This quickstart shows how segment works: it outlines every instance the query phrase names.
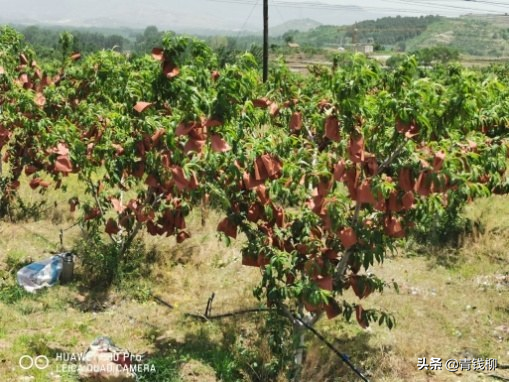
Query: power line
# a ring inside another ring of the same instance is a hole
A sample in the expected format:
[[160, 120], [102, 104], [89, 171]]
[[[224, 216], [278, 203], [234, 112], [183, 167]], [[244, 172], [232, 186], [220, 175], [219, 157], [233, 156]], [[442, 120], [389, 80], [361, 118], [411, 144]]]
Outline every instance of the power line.
[[276, 3], [272, 0], [272, 2], [271, 2], [274, 6], [274, 7], [278, 13], [283, 23], [287, 21], [282, 15], [282, 14], [279, 8]]
[[239, 33], [237, 35], [236, 40], [237, 42], [241, 35], [245, 30], [244, 30], [251, 17], [259, 2], [259, 0], [256, 0], [256, 2], [252, 8], [249, 14], [244, 23], [240, 29]]
[[[411, 5], [421, 5], [433, 7], [437, 7], [443, 9], [457, 10], [470, 11], [479, 11], [479, 9], [468, 7], [464, 7], [456, 5], [450, 4], [440, 4], [439, 5], [440, 1], [434, 1], [430, 0], [426, 1], [412, 0], [413, 1], [403, 0], [382, 0], [380, 1], [391, 3], [399, 3]], [[480, 1], [473, 1], [473, 3], [486, 3], [494, 5], [500, 7], [500, 3], [496, 3]], [[493, 11], [484, 11], [486, 12], [495, 13], [499, 12]], [[509, 8], [509, 4], [504, 5]], [[466, 1], [464, 0], [460, 2], [463, 3]]]
[[[350, 11], [353, 13], [362, 13], [369, 10], [375, 10], [380, 12], [403, 13], [422, 13], [422, 9], [408, 8], [404, 9], [398, 8], [394, 8], [365, 6], [361, 7], [353, 5], [345, 5], [325, 3], [306, 1], [301, 2], [291, 1], [280, 1], [274, 0], [272, 3], [277, 6], [282, 7], [307, 9], [306, 8], [325, 10]], [[382, 0], [382, 1], [402, 3], [411, 6], [419, 5], [433, 8], [437, 7], [446, 10], [454, 11], [461, 10], [467, 12], [480, 12], [479, 8], [469, 7], [464, 7], [456, 5], [446, 4], [437, 4], [437, 2], [429, 1], [415, 1], [393, 0]], [[254, 0], [208, 0], [208, 1], [228, 3], [243, 5], [252, 5]], [[478, 0], [471, 3], [482, 3], [491, 4], [497, 6], [505, 5], [504, 3], [492, 2], [488, 1]], [[482, 12], [493, 14], [497, 14], [501, 13], [493, 10], [485, 10]]]

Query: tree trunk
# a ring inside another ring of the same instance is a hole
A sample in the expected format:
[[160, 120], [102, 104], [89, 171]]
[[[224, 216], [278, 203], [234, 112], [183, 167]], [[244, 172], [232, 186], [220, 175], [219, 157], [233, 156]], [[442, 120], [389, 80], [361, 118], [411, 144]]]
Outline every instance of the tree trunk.
[[300, 322], [296, 321], [293, 326], [294, 332], [295, 344], [294, 359], [291, 382], [300, 382], [302, 377], [302, 373], [304, 362], [305, 364], [307, 350], [305, 342], [305, 335], [306, 329]]

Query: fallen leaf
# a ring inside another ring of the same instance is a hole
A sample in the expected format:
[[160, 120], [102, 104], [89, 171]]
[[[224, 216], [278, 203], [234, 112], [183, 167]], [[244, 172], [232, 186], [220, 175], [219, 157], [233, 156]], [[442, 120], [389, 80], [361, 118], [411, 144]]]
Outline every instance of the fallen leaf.
[[25, 175], [29, 176], [30, 175], [34, 174], [37, 170], [37, 168], [35, 166], [31, 165], [27, 165], [25, 168]]
[[246, 189], [250, 190], [255, 188], [260, 185], [264, 183], [264, 181], [262, 180], [257, 180], [254, 175], [252, 175], [246, 172], [246, 173], [243, 174], [243, 182]]
[[401, 224], [400, 220], [393, 216], [389, 215], [385, 217], [384, 222], [384, 231], [388, 236], [396, 238], [401, 238], [405, 236], [405, 232]]
[[76, 210], [76, 206], [79, 205], [79, 199], [76, 197], [71, 197], [68, 202], [70, 206], [70, 212], [74, 212]]
[[151, 140], [153, 144], [155, 144], [159, 141], [161, 137], [165, 135], [166, 131], [164, 128], [159, 128], [161, 129], [157, 129], [151, 137]]
[[71, 60], [76, 61], [80, 59], [81, 57], [81, 56], [80, 52], [73, 52], [70, 56]]
[[28, 60], [25, 54], [24, 53], [20, 53], [19, 55], [19, 59], [20, 65], [28, 65]]
[[365, 155], [364, 146], [364, 142], [363, 137], [359, 135], [355, 137], [351, 137], [349, 147], [349, 155], [351, 160], [355, 163], [359, 163], [364, 161], [364, 153]]
[[190, 234], [186, 231], [179, 231], [176, 238], [177, 243], [181, 243], [187, 239], [191, 237]]
[[163, 61], [164, 57], [164, 49], [162, 48], [154, 47], [151, 52], [151, 56], [156, 60], [159, 61]]
[[374, 196], [371, 189], [371, 182], [367, 179], [365, 179], [358, 188], [356, 195], [357, 195], [357, 202], [361, 203], [365, 203], [373, 205], [376, 203]]
[[84, 219], [85, 221], [92, 220], [102, 215], [99, 209], [100, 208], [95, 207], [91, 209], [90, 209], [88, 213], [84, 216]]
[[231, 150], [231, 148], [226, 141], [223, 140], [220, 136], [216, 134], [212, 134], [210, 140], [211, 138], [211, 146], [213, 151], [218, 152], [225, 152]]
[[205, 146], [206, 141], [204, 140], [189, 139], [186, 143], [184, 147], [184, 153], [187, 154], [191, 152], [201, 153], [203, 151], [203, 147]]
[[325, 307], [326, 314], [328, 319], [332, 319], [336, 317], [341, 314], [342, 310], [338, 303], [332, 298], [330, 298], [328, 303]]
[[302, 128], [302, 113], [300, 112], [294, 112], [291, 117], [290, 120], [289, 126], [291, 131], [293, 132], [297, 132], [301, 130]]
[[67, 144], [65, 143], [59, 142], [56, 146], [49, 151], [52, 153], [57, 154], [60, 156], [68, 156], [70, 152]]
[[118, 213], [120, 214], [121, 213], [125, 210], [125, 208], [122, 204], [121, 201], [115, 198], [111, 198], [110, 201], [113, 206], [114, 210]]
[[175, 184], [180, 191], [184, 191], [188, 186], [188, 182], [185, 177], [182, 167], [178, 166], [174, 166], [171, 170], [172, 175], [173, 179], [175, 182]]
[[259, 203], [257, 202], [255, 203], [249, 207], [247, 212], [246, 217], [249, 221], [256, 223], [263, 215], [263, 206]]
[[355, 307], [356, 315], [356, 319], [361, 327], [365, 329], [369, 326], [369, 322], [368, 322], [363, 309], [361, 305], [356, 305]]
[[138, 112], [138, 113], [142, 113], [144, 111], [153, 104], [149, 102], [145, 102], [141, 101], [139, 103], [138, 101], [134, 107], [134, 110]]
[[235, 239], [237, 236], [237, 226], [233, 223], [226, 217], [218, 224], [217, 229], [217, 231], [222, 232], [228, 236], [231, 237]]
[[410, 191], [414, 189], [414, 185], [411, 176], [411, 169], [409, 168], [401, 168], [399, 172], [398, 182], [401, 189], [406, 192]]
[[334, 141], [338, 142], [340, 140], [339, 127], [339, 122], [336, 116], [330, 116], [326, 118], [325, 123], [325, 137], [326, 137], [331, 140]]
[[264, 167], [266, 171], [267, 175], [270, 179], [275, 179], [280, 177], [281, 176], [282, 168], [282, 164], [280, 160], [274, 156], [267, 154], [263, 154], [265, 155], [261, 155], [257, 160], [257, 164], [259, 160], [260, 160]]
[[261, 204], [263, 205], [267, 205], [270, 201], [268, 194], [268, 192], [264, 184], [261, 184], [255, 188], [256, 193]]
[[163, 74], [169, 79], [171, 79], [179, 75], [180, 71], [180, 70], [173, 62], [169, 61], [165, 61], [163, 65]]
[[257, 258], [245, 255], [243, 255], [242, 258], [242, 265], [249, 266], [258, 267], [258, 260]]
[[266, 108], [272, 103], [265, 97], [257, 99], [253, 100], [252, 101], [253, 105], [258, 108]]
[[202, 125], [206, 127], [218, 127], [223, 125], [223, 122], [215, 119], [206, 119], [203, 123], [202, 121]]
[[33, 189], [36, 189], [40, 184], [42, 180], [41, 178], [34, 178], [29, 182], [29, 186]]
[[120, 230], [117, 223], [114, 219], [110, 218], [107, 222], [105, 226], [105, 232], [111, 235], [117, 234]]
[[175, 135], [178, 136], [188, 135], [192, 129], [193, 130], [197, 125], [197, 123], [195, 122], [191, 122], [185, 123], [181, 122], [177, 127], [176, 132], [175, 130]]
[[318, 275], [314, 280], [314, 283], [320, 288], [325, 290], [332, 291], [333, 289], [333, 280], [331, 276], [322, 276]]
[[352, 227], [348, 227], [343, 229], [339, 232], [339, 237], [345, 249], [349, 249], [350, 248], [357, 243], [357, 237], [355, 232]]
[[125, 150], [124, 149], [121, 145], [117, 144], [112, 144], [112, 146], [115, 150], [115, 154], [118, 156], [122, 155], [123, 154]]
[[54, 170], [57, 172], [67, 173], [71, 173], [72, 171], [72, 164], [68, 156], [61, 155], [59, 156], [58, 156], [55, 162], [55, 165]]
[[415, 199], [414, 193], [412, 191], [408, 191], [403, 195], [402, 200], [403, 208], [406, 210], [411, 209], [414, 203]]
[[430, 171], [426, 170], [421, 172], [415, 184], [414, 188], [417, 193], [422, 196], [427, 196], [431, 194], [432, 182], [430, 175]]
[[388, 211], [393, 212], [398, 212], [402, 210], [402, 206], [398, 199], [398, 197], [397, 192], [394, 191], [390, 193], [388, 200], [387, 207]]
[[345, 161], [341, 159], [334, 167], [334, 179], [339, 182], [344, 180], [345, 170], [346, 168]]
[[269, 109], [269, 114], [273, 117], [277, 116], [279, 113], [279, 107], [277, 103], [274, 102], [270, 104]]
[[439, 151], [435, 153], [434, 158], [433, 167], [434, 171], [439, 171], [441, 170], [446, 156], [445, 152], [441, 151]]

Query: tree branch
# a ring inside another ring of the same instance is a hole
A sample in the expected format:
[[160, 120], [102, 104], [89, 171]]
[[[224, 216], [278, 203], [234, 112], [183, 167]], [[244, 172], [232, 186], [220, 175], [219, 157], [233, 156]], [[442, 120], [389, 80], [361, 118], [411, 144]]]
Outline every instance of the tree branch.
[[[87, 177], [87, 181], [91, 189], [93, 197], [95, 201], [96, 205], [100, 212], [102, 221], [105, 222], [105, 216], [104, 211], [100, 203], [98, 196], [98, 191], [90, 178], [91, 177]], [[119, 241], [116, 240], [112, 234], [108, 234], [111, 240], [114, 244], [119, 244]]]
[[[342, 278], [346, 271], [348, 264], [352, 251], [353, 250], [349, 249], [344, 254], [336, 267], [334, 274], [334, 281], [337, 282], [341, 281]], [[398, 146], [384, 161], [379, 167], [376, 172], [374, 176], [380, 175], [397, 157], [406, 145], [408, 141], [404, 139]], [[352, 218], [352, 226], [357, 226], [361, 208], [361, 203], [356, 202], [355, 212]]]
[[[122, 256], [127, 250], [143, 225], [143, 222], [137, 221], [135, 226], [134, 228], [128, 236], [125, 241], [123, 241], [121, 249], [119, 255]], [[158, 194], [154, 199], [154, 200], [150, 206], [152, 208], [154, 208], [161, 200], [163, 196], [163, 194]], [[153, 191], [150, 195], [150, 196], [154, 195]]]

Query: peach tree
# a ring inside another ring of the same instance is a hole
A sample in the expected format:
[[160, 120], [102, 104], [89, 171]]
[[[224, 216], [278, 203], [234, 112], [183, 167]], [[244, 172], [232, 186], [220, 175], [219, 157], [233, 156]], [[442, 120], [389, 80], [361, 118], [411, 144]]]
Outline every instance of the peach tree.
[[[167, 34], [162, 47], [153, 49], [151, 56], [129, 57], [109, 50], [81, 58], [76, 52], [66, 55], [59, 70], [40, 68], [34, 60], [8, 39], [3, 30], [0, 75], [1, 96], [0, 145], [10, 173], [2, 175], [3, 199], [17, 189], [23, 170], [32, 188], [65, 187], [66, 177], [75, 173], [86, 191], [69, 199], [70, 209], [79, 209], [84, 227], [94, 235], [104, 231], [111, 239], [114, 256], [121, 260], [141, 230], [156, 236], [175, 236], [180, 243], [191, 235], [185, 219], [193, 208], [206, 204], [225, 213], [217, 228], [230, 240], [243, 233], [242, 264], [260, 269], [262, 279], [254, 294], [269, 307], [293, 320], [299, 350], [304, 341], [302, 321], [312, 326], [325, 314], [329, 318], [354, 316], [364, 329], [372, 322], [394, 326], [394, 316], [378, 309], [364, 309], [360, 301], [393, 285], [377, 277], [370, 271], [414, 231], [425, 232], [435, 225], [453, 221], [464, 205], [475, 198], [507, 192], [506, 171], [509, 90], [507, 82], [495, 72], [472, 71], [455, 65], [430, 70], [419, 68], [412, 56], [390, 70], [361, 55], [343, 55], [335, 67], [313, 67], [309, 76], [294, 75], [283, 63], [274, 64], [268, 84], [261, 83], [257, 63], [249, 53], [219, 70], [216, 56], [199, 40]], [[297, 379], [304, 354], [299, 353], [295, 372]]]

